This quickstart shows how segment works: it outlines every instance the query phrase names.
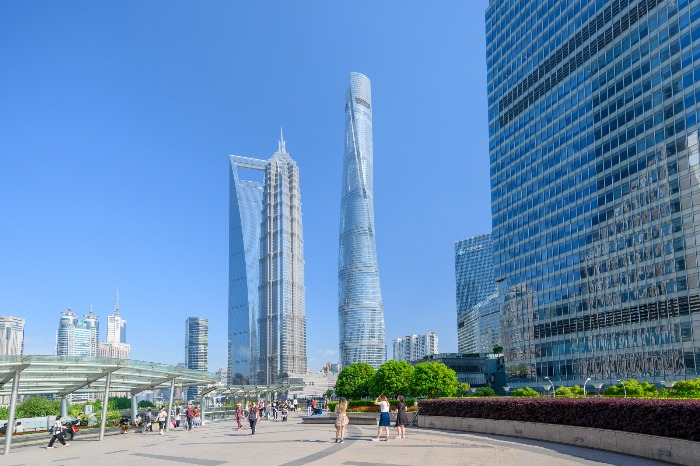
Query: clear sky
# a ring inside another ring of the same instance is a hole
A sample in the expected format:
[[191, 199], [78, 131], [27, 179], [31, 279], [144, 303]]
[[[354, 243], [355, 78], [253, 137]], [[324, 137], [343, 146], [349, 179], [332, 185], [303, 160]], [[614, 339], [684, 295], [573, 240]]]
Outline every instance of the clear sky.
[[268, 159], [275, 151], [282, 126], [288, 151], [299, 164], [304, 231], [308, 364], [314, 370], [338, 358], [337, 299], [337, 262], [345, 96], [350, 71], [362, 72], [371, 79], [373, 103], [375, 208], [378, 255], [389, 351], [391, 339], [415, 333], [437, 332], [442, 353], [457, 350], [454, 269], [454, 241], [491, 231], [484, 20], [488, 0], [308, 2], [179, 1], [0, 1], [0, 314], [26, 318], [25, 354], [53, 354], [60, 313], [69, 306], [82, 317], [93, 306], [106, 337], [106, 317], [112, 313], [117, 287], [133, 359], [175, 364], [183, 360], [185, 320], [189, 315], [210, 318], [210, 371], [226, 365], [227, 318], [229, 154]]

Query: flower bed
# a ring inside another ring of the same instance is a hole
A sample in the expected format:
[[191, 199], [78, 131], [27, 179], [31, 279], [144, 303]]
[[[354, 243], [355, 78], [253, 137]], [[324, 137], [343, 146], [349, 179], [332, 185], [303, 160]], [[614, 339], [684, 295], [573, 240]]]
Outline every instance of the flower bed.
[[700, 441], [700, 401], [692, 400], [648, 399], [537, 399], [515, 398], [470, 398], [466, 399], [439, 399], [420, 401], [420, 415], [520, 421], [567, 425], [623, 431], [658, 436]]

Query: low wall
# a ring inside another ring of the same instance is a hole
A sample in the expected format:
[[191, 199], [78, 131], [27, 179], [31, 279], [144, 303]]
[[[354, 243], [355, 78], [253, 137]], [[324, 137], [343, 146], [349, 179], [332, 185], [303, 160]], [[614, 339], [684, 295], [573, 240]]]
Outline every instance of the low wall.
[[700, 442], [618, 431], [573, 426], [516, 421], [420, 415], [418, 419], [418, 427], [423, 427], [491, 434], [540, 440], [610, 451], [684, 465], [700, 466]]

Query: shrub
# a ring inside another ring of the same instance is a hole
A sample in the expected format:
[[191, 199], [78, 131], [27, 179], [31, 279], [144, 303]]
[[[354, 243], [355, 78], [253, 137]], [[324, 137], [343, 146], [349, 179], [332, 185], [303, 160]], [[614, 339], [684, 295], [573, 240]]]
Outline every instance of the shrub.
[[547, 423], [614, 430], [699, 441], [700, 437], [700, 401], [692, 400], [650, 399], [545, 399], [501, 398], [475, 398], [426, 400], [421, 402], [421, 414], [425, 415], [475, 418]]
[[477, 397], [492, 397], [496, 396], [496, 393], [494, 389], [490, 387], [482, 387], [477, 389], [476, 389], [472, 396]]
[[525, 397], [536, 398], [540, 396], [540, 395], [537, 391], [530, 387], [526, 387], [522, 388], [519, 388], [511, 392], [512, 397]]

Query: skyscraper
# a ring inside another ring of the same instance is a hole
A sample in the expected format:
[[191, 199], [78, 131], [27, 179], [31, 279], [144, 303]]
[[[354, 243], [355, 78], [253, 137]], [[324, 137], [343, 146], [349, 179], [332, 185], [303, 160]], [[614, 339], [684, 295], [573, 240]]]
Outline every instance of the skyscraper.
[[228, 376], [230, 384], [246, 384], [250, 382], [250, 375], [256, 373], [255, 363], [259, 356], [257, 333], [258, 306], [259, 302], [260, 237], [265, 161], [231, 155], [229, 218], [229, 254], [228, 349]]
[[700, 204], [698, 139], [700, 22], [700, 6], [696, 1], [618, 0], [544, 2], [491, 0], [486, 12], [489, 124], [495, 278], [505, 284], [503, 319], [505, 357], [510, 386], [539, 386], [545, 376], [568, 385], [581, 384], [588, 378], [610, 384], [619, 379], [635, 378], [649, 381], [674, 380], [697, 376], [700, 334], [700, 307], [695, 212]]
[[372, 118], [370, 80], [360, 73], [351, 73], [349, 86], [346, 93], [345, 116], [345, 140], [342, 181], [339, 250], [339, 348], [342, 367], [357, 362], [364, 362], [376, 368], [386, 361], [386, 338], [376, 248], [374, 220]]
[[[190, 317], [186, 319], [185, 356], [185, 367], [189, 369], [201, 371], [205, 372], [208, 371], [208, 318]], [[196, 399], [199, 393], [199, 387], [187, 387], [186, 392], [187, 401]]]
[[81, 356], [96, 357], [98, 348], [99, 328], [98, 317], [90, 310], [89, 314], [85, 315], [82, 321], [78, 319], [78, 316], [69, 307], [67, 311], [62, 312], [57, 333], [56, 354], [59, 356]]
[[21, 318], [10, 316], [0, 316], [0, 355], [22, 355], [24, 348], [24, 330], [25, 320]]
[[284, 139], [280, 138], [278, 151], [267, 161], [231, 156], [232, 171], [230, 205], [229, 360], [228, 376], [230, 383], [274, 383], [281, 376], [306, 373], [306, 335], [303, 238], [298, 166], [286, 151]]
[[115, 307], [114, 314], [108, 317], [108, 325], [106, 341], [99, 343], [98, 356], [108, 358], [129, 359], [130, 353], [130, 345], [126, 343], [126, 321], [120, 316], [119, 309], [119, 295], [117, 290], [115, 301]]
[[475, 337], [476, 331], [474, 314], [470, 312], [470, 309], [496, 291], [496, 285], [493, 279], [493, 258], [490, 234], [482, 234], [455, 243], [455, 270], [458, 340], [458, 349], [459, 353], [474, 352]]
[[291, 374], [304, 374], [307, 368], [303, 238], [298, 166], [286, 151], [284, 139], [281, 138], [278, 150], [266, 164], [263, 200], [263, 208], [260, 244], [260, 284], [259, 288], [260, 322], [259, 338], [260, 344], [260, 376], [257, 381], [264, 384], [272, 384]]

